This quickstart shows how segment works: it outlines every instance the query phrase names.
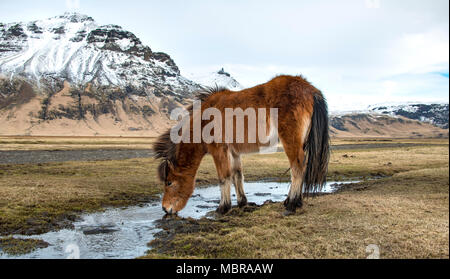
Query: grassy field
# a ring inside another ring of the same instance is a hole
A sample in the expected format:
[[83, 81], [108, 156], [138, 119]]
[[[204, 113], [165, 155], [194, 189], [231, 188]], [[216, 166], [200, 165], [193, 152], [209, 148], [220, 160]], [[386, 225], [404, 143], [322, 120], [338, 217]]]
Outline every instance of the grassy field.
[[[149, 149], [156, 138], [151, 137], [108, 137], [102, 136], [82, 137], [40, 136], [0, 136], [0, 150], [69, 150], [92, 149]], [[333, 139], [333, 145], [361, 144], [380, 144], [399, 143], [422, 144], [448, 144], [448, 139], [434, 139], [430, 141], [429, 139], [400, 139], [378, 138], [342, 138], [338, 139]]]
[[[402, 250], [393, 244], [406, 245], [404, 240], [415, 245], [414, 239], [422, 238], [431, 245], [427, 251], [421, 246], [410, 253], [409, 257], [448, 257], [448, 140], [432, 140], [347, 139], [333, 141], [333, 144], [378, 143], [389, 142], [429, 144], [424, 146], [390, 148], [333, 150], [331, 157], [329, 179], [342, 180], [357, 177], [361, 179], [377, 176], [390, 176], [382, 180], [364, 182], [364, 191], [349, 191], [334, 195], [319, 197], [308, 201], [304, 213], [281, 219], [281, 204], [268, 205], [251, 212], [238, 211], [226, 217], [220, 229], [229, 232], [224, 237], [231, 239], [229, 244], [219, 241], [211, 234], [206, 234], [200, 230], [187, 236], [179, 232], [169, 246], [174, 249], [160, 251], [157, 246], [148, 257], [312, 257], [363, 256], [365, 247], [362, 242], [388, 241], [391, 248], [384, 247], [383, 252], [392, 257], [408, 256], [406, 247]], [[145, 202], [158, 198], [162, 188], [155, 175], [157, 162], [150, 158], [140, 159], [10, 165], [0, 165], [0, 235], [6, 236], [14, 233], [35, 234], [70, 226], [80, 212], [101, 210], [109, 206], [126, 206]], [[88, 144], [114, 148], [130, 145], [145, 145], [147, 149], [153, 139], [145, 138], [100, 138], [93, 140], [89, 138], [72, 139], [68, 138], [23, 139], [2, 137], [0, 141], [11, 141], [0, 146], [20, 145], [17, 149], [24, 150], [40, 149], [45, 150], [59, 149], [61, 145], [74, 150]], [[263, 179], [288, 180], [288, 162], [283, 152], [265, 155], [254, 154], [243, 157], [244, 172], [246, 181]], [[202, 163], [197, 179], [199, 187], [217, 182], [216, 172], [208, 155]], [[403, 238], [394, 234], [383, 234], [384, 239], [370, 236], [371, 227], [376, 233], [390, 228], [397, 217], [399, 223], [397, 232], [403, 232]], [[291, 249], [274, 241], [284, 234], [292, 245]], [[241, 254], [238, 245], [261, 247], [251, 252]], [[199, 249], [180, 249], [192, 240], [199, 241]], [[324, 241], [331, 245], [315, 250], [301, 245], [312, 245]], [[197, 224], [200, 229], [204, 225], [219, 229], [217, 222]], [[347, 241], [354, 243], [340, 250], [335, 247]], [[240, 242], [231, 240], [243, 234], [249, 234]], [[314, 234], [309, 236], [301, 234], [303, 229]], [[251, 224], [265, 224], [258, 228], [254, 226], [244, 226]], [[209, 245], [218, 245], [208, 253]], [[350, 247], [357, 248], [354, 254], [350, 253]], [[447, 254], [438, 248], [443, 245]], [[314, 241], [305, 241], [311, 236]]]

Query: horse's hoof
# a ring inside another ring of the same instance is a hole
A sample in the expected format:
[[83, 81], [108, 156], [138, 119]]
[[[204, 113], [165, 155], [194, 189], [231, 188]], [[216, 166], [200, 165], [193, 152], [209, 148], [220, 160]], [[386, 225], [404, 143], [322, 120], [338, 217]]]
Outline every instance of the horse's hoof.
[[227, 212], [231, 210], [231, 205], [220, 205], [216, 210], [217, 213], [221, 215], [223, 215], [227, 213]]
[[247, 206], [247, 202], [239, 202], [238, 205], [239, 208], [243, 208], [243, 207]]
[[247, 204], [247, 197], [246, 199], [245, 197], [241, 199], [238, 203], [238, 207], [241, 208], [246, 206]]
[[297, 198], [293, 200], [286, 199], [284, 202], [284, 204], [286, 211], [296, 212], [296, 209], [300, 209], [303, 207], [303, 203], [302, 198]]

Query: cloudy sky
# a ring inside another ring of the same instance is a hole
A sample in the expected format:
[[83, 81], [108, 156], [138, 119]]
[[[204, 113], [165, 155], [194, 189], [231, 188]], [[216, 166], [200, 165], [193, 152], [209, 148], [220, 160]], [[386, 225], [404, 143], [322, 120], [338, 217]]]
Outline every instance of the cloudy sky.
[[115, 23], [134, 33], [155, 51], [167, 52], [175, 61], [184, 75], [199, 74], [224, 68], [246, 87], [265, 82], [277, 74], [302, 74], [324, 93], [332, 110], [346, 110], [361, 109], [370, 104], [420, 101], [425, 102], [448, 102], [449, 84], [449, 0], [362, 0], [254, 1], [220, 0], [210, 1], [132, 1], [69, 0], [55, 1], [0, 1], [0, 22], [26, 21], [51, 17], [67, 11], [75, 11], [92, 16], [100, 24]]

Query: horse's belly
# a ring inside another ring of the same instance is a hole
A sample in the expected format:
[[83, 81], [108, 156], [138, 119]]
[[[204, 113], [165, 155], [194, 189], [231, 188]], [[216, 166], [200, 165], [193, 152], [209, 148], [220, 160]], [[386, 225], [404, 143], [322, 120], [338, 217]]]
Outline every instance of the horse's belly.
[[255, 153], [259, 151], [261, 146], [256, 143], [234, 143], [230, 145], [232, 146], [231, 147], [234, 152], [238, 154], [247, 153]]

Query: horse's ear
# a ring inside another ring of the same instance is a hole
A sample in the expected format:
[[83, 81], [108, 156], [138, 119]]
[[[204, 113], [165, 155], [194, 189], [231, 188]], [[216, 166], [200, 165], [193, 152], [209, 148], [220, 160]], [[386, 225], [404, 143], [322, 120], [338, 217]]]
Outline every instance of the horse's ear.
[[158, 175], [161, 182], [165, 182], [167, 178], [168, 172], [168, 166], [167, 161], [162, 161], [158, 167]]
[[167, 165], [171, 172], [175, 172], [175, 168], [172, 162], [171, 161], [167, 161]]
[[175, 168], [175, 164], [174, 166], [173, 162], [169, 161], [167, 161], [167, 169], [171, 171], [170, 172], [174, 175], [178, 176], [182, 176], [182, 173], [176, 171]]

